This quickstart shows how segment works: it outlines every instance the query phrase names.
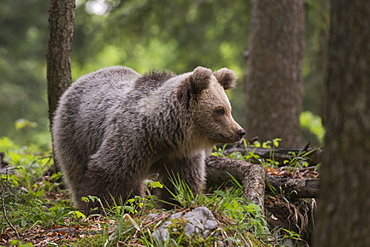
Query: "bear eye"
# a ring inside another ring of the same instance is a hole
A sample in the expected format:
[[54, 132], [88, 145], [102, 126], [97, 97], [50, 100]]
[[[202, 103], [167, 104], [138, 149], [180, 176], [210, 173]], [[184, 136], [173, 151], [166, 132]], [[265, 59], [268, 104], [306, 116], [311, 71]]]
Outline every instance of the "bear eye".
[[225, 113], [225, 111], [222, 107], [221, 109], [217, 109], [216, 112], [218, 115], [224, 115]]

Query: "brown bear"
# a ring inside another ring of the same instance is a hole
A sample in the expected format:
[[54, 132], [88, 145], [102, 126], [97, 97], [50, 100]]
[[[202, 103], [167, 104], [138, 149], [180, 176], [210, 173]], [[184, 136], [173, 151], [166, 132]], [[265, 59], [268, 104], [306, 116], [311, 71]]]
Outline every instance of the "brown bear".
[[[115, 66], [99, 70], [81, 77], [61, 97], [54, 119], [52, 131], [55, 158], [61, 169], [66, 183], [73, 196], [74, 204], [83, 211], [99, 205], [84, 202], [80, 199], [89, 195], [98, 196], [105, 204], [121, 203], [133, 196], [143, 196], [143, 182], [150, 174], [157, 173], [166, 187], [173, 189], [168, 174], [178, 174], [181, 179], [188, 184], [194, 193], [199, 193], [205, 176], [205, 150], [210, 150], [216, 143], [232, 143], [240, 140], [245, 132], [234, 120], [231, 114], [231, 107], [225, 91], [235, 85], [235, 73], [225, 67], [213, 73], [209, 68], [197, 67], [193, 72], [177, 75], [165, 72], [153, 72], [143, 76], [128, 67]], [[169, 201], [170, 193], [162, 193], [162, 199]]]

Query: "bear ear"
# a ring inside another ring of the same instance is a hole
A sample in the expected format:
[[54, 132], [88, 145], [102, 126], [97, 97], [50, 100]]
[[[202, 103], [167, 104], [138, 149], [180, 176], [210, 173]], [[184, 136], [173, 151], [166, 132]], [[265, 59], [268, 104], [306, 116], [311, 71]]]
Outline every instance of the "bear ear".
[[208, 88], [209, 86], [212, 74], [212, 71], [209, 69], [202, 67], [201, 68], [200, 66], [195, 69], [189, 79], [191, 91], [192, 94], [200, 94], [203, 90]]
[[214, 71], [214, 75], [218, 81], [224, 88], [226, 90], [236, 87], [235, 86], [236, 75], [235, 72], [226, 68], [223, 68], [219, 70], [215, 72]]
[[181, 104], [185, 106], [188, 109], [190, 105], [190, 101], [191, 97], [196, 99], [197, 97], [203, 90], [208, 88], [209, 86], [212, 75], [212, 71], [209, 69], [202, 67], [197, 67], [191, 74], [191, 75], [184, 80], [179, 87], [177, 93], [177, 98]]

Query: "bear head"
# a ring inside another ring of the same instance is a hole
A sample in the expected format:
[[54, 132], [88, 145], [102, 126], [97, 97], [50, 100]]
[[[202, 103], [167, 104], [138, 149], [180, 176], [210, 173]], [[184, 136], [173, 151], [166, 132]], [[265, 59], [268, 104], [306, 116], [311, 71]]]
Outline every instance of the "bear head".
[[234, 72], [225, 68], [219, 70], [213, 73], [209, 68], [197, 67], [180, 85], [177, 92], [177, 98], [182, 106], [188, 110], [191, 114], [194, 125], [194, 134], [201, 136], [208, 144], [212, 146], [218, 143], [231, 143], [240, 141], [245, 132], [241, 126], [235, 122], [231, 114], [231, 106], [225, 91], [234, 87], [236, 76]]

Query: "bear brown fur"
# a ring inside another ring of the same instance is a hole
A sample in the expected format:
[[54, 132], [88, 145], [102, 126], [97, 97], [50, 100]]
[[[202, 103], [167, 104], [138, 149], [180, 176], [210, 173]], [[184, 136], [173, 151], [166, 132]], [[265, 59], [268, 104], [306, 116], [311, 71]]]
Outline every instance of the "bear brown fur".
[[[90, 195], [97, 196], [106, 204], [121, 203], [130, 197], [143, 195], [143, 180], [153, 173], [157, 173], [166, 187], [173, 189], [168, 174], [178, 174], [181, 179], [188, 184], [194, 193], [199, 193], [205, 176], [205, 150], [210, 150], [214, 144], [238, 142], [246, 132], [232, 119], [230, 103], [224, 91], [233, 87], [235, 82], [235, 73], [225, 68], [212, 73], [210, 69], [199, 67], [192, 72], [179, 75], [153, 72], [143, 76], [129, 68], [117, 66], [99, 70], [81, 77], [61, 97], [54, 119], [52, 131], [55, 158], [61, 169], [66, 183], [72, 194], [74, 203], [81, 210], [97, 206], [98, 204], [82, 202], [81, 198]], [[161, 194], [163, 200], [169, 200], [170, 194], [166, 192]]]

